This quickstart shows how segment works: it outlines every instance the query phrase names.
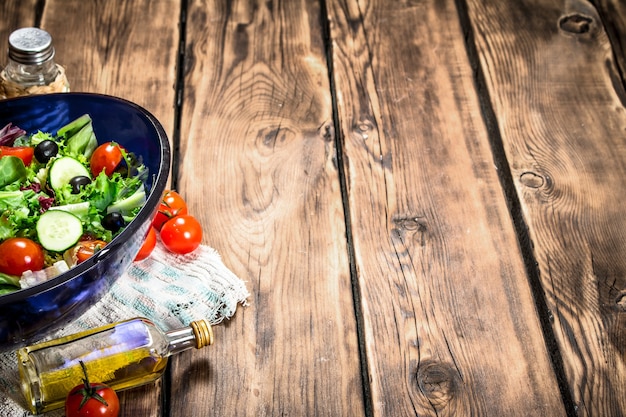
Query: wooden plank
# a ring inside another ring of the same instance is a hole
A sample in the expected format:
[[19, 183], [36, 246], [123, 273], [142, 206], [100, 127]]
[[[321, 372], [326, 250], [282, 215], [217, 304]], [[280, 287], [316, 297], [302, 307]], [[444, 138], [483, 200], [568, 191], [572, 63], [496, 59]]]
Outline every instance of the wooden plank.
[[[65, 67], [72, 91], [108, 94], [132, 101], [150, 111], [163, 125], [171, 140], [173, 136], [176, 70], [179, 42], [179, 32], [180, 0], [153, 1], [145, 0], [138, 1], [118, 0], [102, 2], [86, 2], [78, 0], [46, 1], [41, 26], [52, 33], [56, 49], [56, 61]], [[71, 28], [67, 22], [72, 22]]]
[[174, 384], [170, 412], [172, 416], [208, 415], [231, 416], [350, 416], [363, 414], [361, 377], [343, 216], [333, 138], [332, 107], [320, 20], [319, 2], [311, 0], [281, 2], [217, 1], [190, 1], [187, 24], [184, 102], [181, 124], [181, 169], [177, 187], [204, 226], [206, 243], [218, 249], [226, 265], [247, 282], [251, 293], [250, 306], [237, 312], [233, 320], [215, 329], [216, 343], [213, 347], [173, 358], [172, 380], [192, 380], [193, 384]]
[[[52, 34], [56, 50], [56, 61], [64, 66], [73, 91], [93, 92], [113, 95], [135, 102], [153, 113], [162, 124], [171, 139], [173, 134], [175, 93], [176, 61], [179, 35], [178, 26], [180, 2], [176, 0], [152, 2], [148, 0], [126, 1], [86, 2], [82, 0], [47, 0], [43, 12], [41, 26]], [[150, 385], [120, 393], [121, 410], [120, 415], [139, 416], [161, 416], [161, 380]]]
[[36, 0], [27, 0], [18, 2], [10, 1], [4, 1], [0, 2], [0, 31], [0, 68], [3, 68], [7, 63], [7, 58], [6, 53], [8, 45], [8, 38], [11, 32], [22, 27], [30, 27], [35, 25], [36, 21], [36, 12], [35, 8]]
[[548, 0], [515, 1], [469, 0], [468, 5], [484, 74], [516, 190], [521, 200], [523, 215], [528, 225], [542, 284], [553, 319], [553, 329], [559, 344], [572, 397], [579, 416], [622, 416], [626, 414], [626, 365], [625, 360], [626, 312], [626, 234], [624, 197], [626, 193], [626, 151], [624, 129], [626, 125], [625, 92], [617, 70], [612, 49], [595, 9], [587, 1], [570, 1], [557, 4]]
[[495, 169], [454, 1], [389, 2], [383, 1], [332, 0], [329, 5], [338, 112], [344, 144], [351, 222], [364, 319], [373, 416], [438, 416], [447, 415], [522, 416], [559, 416], [565, 413], [539, 323], [513, 226]]

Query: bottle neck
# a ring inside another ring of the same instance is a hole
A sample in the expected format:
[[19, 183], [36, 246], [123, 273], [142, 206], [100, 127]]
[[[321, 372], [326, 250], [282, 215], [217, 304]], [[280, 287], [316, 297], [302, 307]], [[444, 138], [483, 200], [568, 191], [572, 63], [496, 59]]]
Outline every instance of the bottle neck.
[[167, 332], [166, 335], [169, 345], [169, 353], [170, 355], [178, 353], [196, 347], [196, 339], [192, 327], [187, 327], [189, 328], [178, 329]]
[[175, 354], [192, 348], [200, 349], [201, 348], [213, 344], [213, 335], [211, 325], [203, 320], [191, 322], [189, 327], [174, 330], [166, 332], [169, 348], [169, 355]]

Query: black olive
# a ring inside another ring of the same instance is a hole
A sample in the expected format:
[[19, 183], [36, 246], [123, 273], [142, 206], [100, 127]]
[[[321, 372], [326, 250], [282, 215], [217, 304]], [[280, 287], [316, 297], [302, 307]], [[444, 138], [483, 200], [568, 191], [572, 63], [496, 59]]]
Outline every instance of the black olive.
[[126, 225], [123, 217], [119, 212], [112, 212], [105, 215], [101, 222], [102, 226], [106, 229], [111, 231], [114, 234]]
[[58, 146], [55, 141], [49, 140], [44, 140], [37, 145], [34, 150], [34, 155], [38, 162], [42, 163], [46, 163], [53, 157], [57, 155], [58, 151]]
[[76, 176], [71, 179], [70, 179], [69, 183], [72, 188], [72, 194], [77, 194], [80, 192], [81, 188], [90, 183], [91, 183], [91, 179], [89, 177], [85, 176]]

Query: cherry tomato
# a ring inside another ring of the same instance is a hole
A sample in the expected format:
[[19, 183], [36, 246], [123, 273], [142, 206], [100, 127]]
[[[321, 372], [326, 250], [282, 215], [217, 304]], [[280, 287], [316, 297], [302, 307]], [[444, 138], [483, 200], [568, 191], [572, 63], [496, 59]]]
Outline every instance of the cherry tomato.
[[66, 417], [117, 417], [120, 409], [119, 400], [115, 391], [107, 385], [100, 383], [90, 383], [88, 379], [86, 369], [84, 364], [80, 362], [85, 374], [82, 384], [76, 386], [68, 393], [65, 403], [65, 413]]
[[170, 219], [178, 215], [188, 214], [188, 210], [185, 200], [175, 191], [169, 190], [164, 193], [162, 201], [159, 206], [158, 211], [153, 221], [153, 226], [160, 231], [164, 223]]
[[10, 155], [19, 157], [23, 162], [25, 166], [30, 165], [34, 155], [34, 148], [30, 147], [20, 147], [0, 146], [0, 157], [4, 156], [8, 156]]
[[86, 241], [81, 241], [74, 247], [75, 253], [77, 259], [77, 263], [83, 262], [105, 247], [107, 243], [101, 240], [84, 240]]
[[29, 239], [16, 237], [17, 238], [9, 238], [0, 244], [0, 272], [11, 275], [20, 276], [27, 270], [36, 271], [43, 269], [44, 263], [44, 252], [40, 245]]
[[150, 230], [149, 230], [145, 240], [134, 260], [135, 261], [140, 261], [148, 257], [151, 253], [155, 247], [157, 242], [157, 233], [155, 227], [150, 227]]
[[90, 165], [93, 176], [96, 177], [104, 170], [107, 176], [111, 176], [120, 163], [123, 157], [121, 147], [117, 144], [113, 142], [106, 142], [96, 148], [90, 159]]
[[160, 233], [161, 239], [165, 247], [170, 251], [179, 254], [185, 254], [193, 251], [199, 246], [202, 240], [202, 228], [199, 222], [191, 215], [186, 214], [184, 215], [179, 215], [167, 221], [163, 226]]

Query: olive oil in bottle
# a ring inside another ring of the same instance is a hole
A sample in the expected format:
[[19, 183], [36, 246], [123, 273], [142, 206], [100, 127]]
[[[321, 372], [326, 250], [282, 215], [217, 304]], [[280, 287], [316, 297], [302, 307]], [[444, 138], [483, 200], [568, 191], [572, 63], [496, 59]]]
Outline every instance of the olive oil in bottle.
[[135, 318], [24, 348], [18, 350], [18, 366], [23, 392], [31, 412], [35, 414], [46, 412], [63, 406], [68, 392], [77, 385], [81, 384], [84, 375], [80, 362], [84, 362], [90, 382], [99, 382], [107, 385], [117, 391], [146, 384], [158, 379], [165, 370], [169, 356], [194, 347], [199, 348], [213, 344], [213, 336], [210, 324], [203, 320], [192, 322], [189, 327], [163, 332], [152, 322], [145, 318]]

